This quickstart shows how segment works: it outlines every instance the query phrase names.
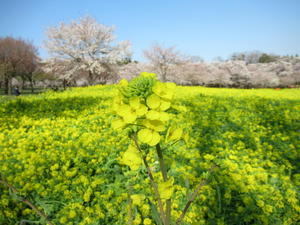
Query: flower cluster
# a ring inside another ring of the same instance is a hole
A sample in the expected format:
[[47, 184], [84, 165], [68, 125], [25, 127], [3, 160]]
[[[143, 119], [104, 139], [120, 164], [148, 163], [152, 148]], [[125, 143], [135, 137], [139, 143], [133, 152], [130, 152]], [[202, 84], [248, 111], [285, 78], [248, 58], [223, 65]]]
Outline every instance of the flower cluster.
[[[140, 165], [142, 160], [138, 151], [123, 133], [111, 128], [111, 121], [121, 119], [123, 128], [127, 127], [138, 133], [145, 128], [160, 135], [159, 143], [167, 146], [164, 151], [167, 166], [173, 178], [166, 182], [160, 182], [158, 187], [164, 199], [170, 198], [170, 186], [173, 186], [171, 213], [175, 219], [179, 217], [187, 196], [204, 176], [204, 172], [214, 165], [218, 166], [214, 173], [215, 179], [204, 186], [184, 219], [184, 224], [222, 225], [237, 224], [273, 224], [294, 225], [299, 224], [300, 213], [299, 200], [300, 175], [299, 152], [299, 129], [300, 108], [299, 89], [267, 90], [244, 90], [191, 87], [171, 87], [168, 91], [172, 96], [171, 105], [165, 110], [168, 97], [154, 89], [159, 89], [159, 82], [151, 75], [144, 74], [143, 78], [136, 78], [130, 82], [124, 81], [117, 85], [96, 86], [74, 89], [59, 93], [50, 92], [35, 96], [21, 97], [15, 100], [0, 100], [0, 176], [20, 191], [16, 194], [29, 200], [49, 217], [53, 223], [59, 225], [126, 224], [130, 221], [135, 225], [155, 225], [155, 214], [148, 203], [156, 200], [150, 197], [152, 192], [149, 180], [146, 176], [135, 176], [145, 171]], [[0, 224], [16, 224], [23, 220], [45, 222], [29, 207], [15, 198], [6, 186], [0, 183]], [[162, 181], [154, 151], [148, 151], [147, 158], [155, 180]], [[151, 116], [150, 110], [160, 113], [159, 121], [164, 124], [164, 131], [155, 131], [157, 124], [152, 127], [143, 125], [148, 120], [157, 120], [156, 113]], [[112, 102], [117, 106], [126, 105], [130, 108], [130, 124], [124, 114], [115, 116], [117, 107]], [[186, 143], [171, 144], [187, 133]], [[143, 146], [152, 147], [146, 136]], [[160, 97], [158, 103], [152, 99], [151, 95]], [[130, 207], [134, 209], [130, 219], [128, 213]], [[144, 135], [140, 135], [138, 142], [142, 142]], [[165, 120], [163, 114], [167, 114], [170, 120]], [[182, 132], [178, 127], [182, 127], [187, 132]], [[135, 87], [144, 87], [138, 91]]]
[[[115, 113], [120, 117], [112, 122], [112, 127], [116, 129], [124, 128], [127, 126], [134, 126], [138, 128], [138, 140], [150, 146], [154, 146], [160, 142], [162, 138], [160, 132], [165, 132], [171, 115], [167, 111], [171, 106], [171, 102], [174, 95], [175, 85], [174, 83], [162, 83], [156, 79], [155, 74], [143, 73], [128, 84], [123, 79], [120, 83], [120, 96], [117, 97], [115, 103]], [[172, 127], [167, 130], [168, 134], [165, 141], [173, 141], [180, 138], [182, 133], [181, 129]]]

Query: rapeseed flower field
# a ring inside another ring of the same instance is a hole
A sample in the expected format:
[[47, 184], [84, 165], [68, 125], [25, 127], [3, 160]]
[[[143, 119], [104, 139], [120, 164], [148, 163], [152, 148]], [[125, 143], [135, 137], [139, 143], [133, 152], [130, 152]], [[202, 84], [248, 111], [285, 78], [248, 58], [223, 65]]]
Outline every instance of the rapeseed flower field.
[[[126, 100], [119, 100], [120, 88], [129, 84], [122, 82], [117, 85], [108, 85], [69, 89], [61, 93], [49, 92], [35, 96], [28, 96], [0, 102], [0, 180], [5, 182], [0, 183], [0, 224], [33, 223], [45, 224], [50, 221], [54, 224], [80, 225], [113, 224], [158, 224], [156, 205], [156, 199], [152, 197], [152, 190], [145, 166], [132, 146], [125, 126], [146, 115], [142, 123], [147, 127], [137, 131], [137, 136], [142, 143], [141, 148], [151, 147], [162, 141], [166, 142], [162, 149], [168, 170], [168, 175], [174, 178], [165, 183], [159, 169], [159, 161], [150, 149], [146, 156], [154, 178], [162, 182], [157, 184], [163, 200], [172, 199], [171, 211], [172, 219], [170, 223], [174, 224], [179, 217], [189, 197], [200, 182], [209, 178], [202, 186], [186, 214], [181, 224], [206, 225], [264, 224], [293, 225], [300, 224], [300, 137], [300, 89], [283, 89], [279, 90], [265, 89], [248, 90], [207, 88], [203, 87], [184, 87], [172, 85], [163, 86], [145, 82], [145, 91], [141, 92], [134, 90], [122, 93]], [[24, 202], [24, 198], [29, 201], [48, 217], [43, 218]], [[164, 122], [161, 124], [150, 124], [155, 119]], [[167, 122], [177, 127], [164, 128]], [[146, 101], [137, 100], [136, 96], [142, 96]], [[147, 92], [149, 84], [154, 92]], [[172, 89], [172, 96], [164, 88]], [[9, 188], [6, 184], [11, 184], [15, 189]]]

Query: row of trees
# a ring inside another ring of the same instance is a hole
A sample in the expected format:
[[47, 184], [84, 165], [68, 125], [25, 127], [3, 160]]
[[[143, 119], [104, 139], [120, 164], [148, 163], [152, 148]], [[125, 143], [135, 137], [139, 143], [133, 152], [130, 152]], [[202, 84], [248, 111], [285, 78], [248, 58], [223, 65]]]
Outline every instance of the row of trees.
[[87, 16], [68, 24], [62, 23], [55, 27], [51, 27], [46, 31], [47, 39], [44, 44], [50, 57], [42, 62], [37, 53], [37, 49], [31, 42], [21, 39], [15, 39], [11, 37], [0, 38], [0, 87], [4, 87], [5, 93], [11, 93], [13, 78], [17, 78], [22, 86], [29, 84], [32, 90], [36, 81], [44, 81], [43, 85], [63, 84], [65, 86], [69, 84], [76, 85], [87, 85], [112, 83], [123, 77], [130, 78], [143, 71], [156, 72], [162, 81], [174, 81], [181, 84], [192, 85], [224, 86], [241, 87], [266, 87], [294, 85], [299, 83], [299, 57], [282, 57], [256, 51], [232, 54], [227, 60], [219, 59], [212, 63], [205, 63], [200, 57], [188, 56], [180, 52], [174, 47], [165, 47], [156, 43], [143, 53], [148, 63], [131, 62], [130, 41], [115, 43], [114, 28], [100, 24], [92, 17]]
[[23, 86], [25, 82], [29, 82], [32, 90], [34, 85], [34, 77], [39, 73], [38, 68], [40, 59], [38, 57], [37, 53], [37, 49], [31, 42], [21, 39], [16, 39], [9, 37], [4, 38], [0, 38], [0, 86], [3, 86], [5, 94], [11, 94], [12, 88], [12, 78], [19, 77]]
[[[203, 62], [195, 63], [186, 63], [169, 66], [166, 76], [166, 80], [174, 82], [183, 85], [199, 85], [215, 87], [253, 88], [294, 87], [300, 85], [300, 59], [289, 61], [280, 61], [269, 63], [247, 64], [243, 61], [231, 61], [207, 63]], [[150, 64], [136, 63], [132, 63], [123, 66], [119, 72], [120, 76], [130, 79], [138, 74], [142, 71], [151, 71], [159, 74], [159, 70]]]
[[149, 63], [131, 63], [123, 66], [119, 71], [119, 76], [129, 79], [133, 76], [137, 76], [141, 71], [150, 71], [159, 74], [162, 80], [175, 82], [184, 85], [200, 85], [216, 87], [252, 88], [283, 87], [294, 87], [300, 84], [300, 59], [298, 55], [292, 56], [281, 56], [268, 54], [256, 51], [250, 52], [236, 53], [232, 55], [226, 60], [216, 60], [210, 63], [205, 62], [199, 58], [186, 56], [179, 52], [174, 48], [164, 48], [159, 45], [155, 45], [144, 52], [145, 57], [149, 60]]

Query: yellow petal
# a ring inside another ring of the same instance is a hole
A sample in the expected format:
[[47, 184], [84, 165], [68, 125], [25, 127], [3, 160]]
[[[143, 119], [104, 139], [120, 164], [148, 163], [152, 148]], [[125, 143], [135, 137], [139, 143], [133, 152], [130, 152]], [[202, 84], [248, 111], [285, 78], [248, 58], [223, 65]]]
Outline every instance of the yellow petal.
[[147, 142], [151, 141], [152, 137], [152, 133], [150, 129], [143, 129], [139, 131], [138, 134], [138, 138], [141, 142], [145, 143], [149, 143]]
[[171, 102], [170, 101], [166, 101], [162, 99], [161, 98], [161, 102], [159, 108], [160, 111], [164, 111], [170, 108], [171, 104]]
[[119, 81], [119, 85], [123, 86], [127, 86], [128, 85], [128, 81], [126, 79], [122, 79]]
[[159, 119], [159, 112], [155, 110], [151, 110], [147, 112], [146, 117], [147, 119], [151, 120], [155, 120]]
[[174, 85], [173, 85], [170, 83], [168, 84], [157, 82], [153, 87], [152, 89], [155, 94], [165, 99], [169, 100], [173, 97], [174, 91]]
[[168, 89], [172, 91], [174, 91], [176, 87], [176, 84], [174, 83], [165, 83]]
[[130, 107], [131, 107], [135, 109], [139, 108], [140, 106], [140, 99], [138, 97], [134, 97], [130, 99], [129, 102]]
[[170, 127], [168, 130], [166, 137], [166, 141], [168, 142], [171, 141], [175, 141], [179, 140], [182, 136], [183, 130], [180, 128]]
[[131, 170], [137, 170], [140, 166], [143, 163], [138, 151], [134, 146], [130, 145], [127, 150], [123, 153], [121, 160], [121, 164], [122, 163], [129, 166]]
[[117, 114], [123, 117], [124, 116], [131, 112], [131, 110], [129, 106], [130, 105], [123, 104], [122, 106], [121, 104], [117, 110]]
[[146, 119], [145, 121], [144, 119], [143, 125], [150, 129], [160, 132], [165, 130], [166, 129], [163, 122], [159, 120], [152, 120]]
[[169, 114], [165, 112], [161, 112], [159, 113], [160, 119], [161, 121], [165, 121], [164, 122], [169, 120], [170, 118]]
[[149, 129], [143, 129], [138, 132], [138, 138], [140, 141], [149, 145], [152, 146], [156, 145], [160, 141], [160, 137], [159, 133], [153, 130]]
[[155, 109], [159, 107], [160, 105], [160, 97], [154, 94], [153, 94], [149, 96], [146, 101], [148, 107], [152, 109]]
[[148, 109], [145, 105], [141, 104], [140, 105], [138, 109], [136, 109], [136, 112], [138, 116], [142, 116], [146, 114], [148, 110]]
[[131, 111], [129, 112], [125, 115], [123, 115], [123, 118], [126, 123], [132, 123], [137, 119], [137, 115], [134, 113], [132, 113]]
[[160, 139], [160, 137], [159, 133], [158, 133], [154, 131], [152, 131], [151, 138], [151, 140], [147, 143], [151, 146], [154, 146], [159, 143]]
[[147, 112], [146, 117], [147, 119], [152, 120], [168, 121], [169, 119], [169, 114], [165, 112], [160, 112], [155, 110], [151, 110]]
[[174, 189], [173, 185], [174, 179], [172, 178], [168, 180], [169, 181], [163, 182], [158, 184], [158, 188], [160, 195], [161, 198], [167, 200], [165, 199], [170, 199], [173, 193]]
[[117, 119], [113, 121], [112, 122], [112, 128], [118, 130], [116, 129], [120, 129], [124, 127], [125, 126], [125, 122], [121, 119]]

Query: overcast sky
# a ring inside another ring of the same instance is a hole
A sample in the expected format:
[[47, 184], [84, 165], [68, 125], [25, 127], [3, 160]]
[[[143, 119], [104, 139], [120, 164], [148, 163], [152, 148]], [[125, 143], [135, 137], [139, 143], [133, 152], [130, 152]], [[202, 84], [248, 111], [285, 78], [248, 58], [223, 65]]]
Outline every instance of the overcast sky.
[[191, 55], [200, 56], [206, 60], [211, 60], [217, 56], [226, 58], [234, 52], [258, 50], [283, 55], [300, 53], [300, 0], [202, 0], [143, 0], [106, 0], [46, 0], [0, 0], [0, 36], [12, 36], [32, 40], [35, 45], [39, 47], [40, 57], [47, 58], [47, 52], [41, 48], [45, 35], [45, 29], [50, 26], [56, 26], [60, 21], [69, 22], [85, 15], [90, 15], [96, 18], [98, 22], [109, 26], [114, 25], [116, 30], [117, 41], [130, 40], [132, 44], [133, 58], [137, 60], [143, 60], [142, 51], [155, 42], [161, 43], [168, 47], [174, 45], [183, 52]]

